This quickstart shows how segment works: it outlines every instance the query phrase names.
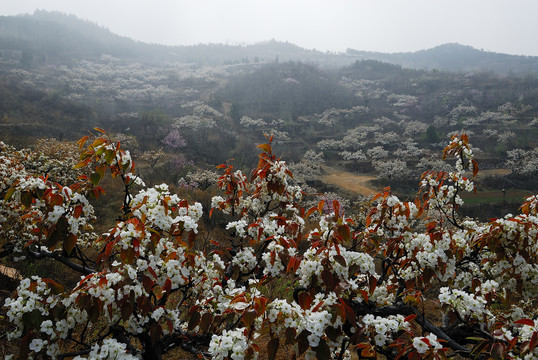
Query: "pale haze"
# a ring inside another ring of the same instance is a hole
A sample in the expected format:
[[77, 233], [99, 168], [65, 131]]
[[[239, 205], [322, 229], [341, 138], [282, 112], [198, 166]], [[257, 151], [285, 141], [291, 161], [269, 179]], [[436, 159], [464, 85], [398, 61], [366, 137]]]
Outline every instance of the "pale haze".
[[426, 0], [334, 0], [330, 1], [278, 0], [263, 1], [249, 0], [97, 0], [89, 1], [67, 0], [2, 0], [0, 15], [32, 14], [36, 9], [64, 12], [98, 24], [117, 34], [145, 42], [172, 45], [190, 45], [202, 43], [248, 44], [270, 40], [287, 41], [308, 49], [337, 52], [341, 52], [349, 48], [360, 50], [390, 52], [402, 52], [422, 50], [446, 43], [458, 43], [484, 50], [509, 54], [538, 56], [538, 20], [538, 0], [456, 0], [448, 1]]

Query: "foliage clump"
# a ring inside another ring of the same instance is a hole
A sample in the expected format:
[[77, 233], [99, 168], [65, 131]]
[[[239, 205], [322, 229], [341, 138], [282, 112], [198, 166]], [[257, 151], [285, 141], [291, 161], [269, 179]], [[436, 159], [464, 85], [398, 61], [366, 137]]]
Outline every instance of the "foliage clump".
[[[2, 229], [13, 226], [0, 234], [4, 255], [34, 259], [53, 258], [83, 275], [72, 290], [53, 280], [36, 276], [21, 281], [15, 293], [3, 304], [12, 325], [7, 338], [20, 341], [19, 357], [38, 356], [58, 358], [158, 359], [177, 347], [201, 357], [221, 359], [252, 359], [261, 351], [258, 336], [268, 336], [267, 353], [272, 360], [283, 346], [291, 347], [295, 358], [350, 359], [354, 351], [362, 358], [445, 359], [456, 355], [472, 359], [532, 359], [538, 356], [538, 323], [536, 309], [538, 277], [538, 197], [532, 196], [525, 200], [519, 215], [510, 215], [485, 223], [459, 217], [458, 212], [463, 203], [460, 193], [476, 190], [473, 181], [479, 170], [466, 134], [454, 136], [442, 155], [456, 160], [454, 171], [429, 171], [423, 174], [415, 201], [402, 201], [387, 189], [375, 196], [363, 225], [346, 215], [338, 200], [326, 205], [324, 200], [308, 210], [302, 207], [306, 193], [297, 185], [287, 164], [273, 154], [272, 143], [262, 144], [257, 167], [248, 176], [230, 164], [220, 165], [218, 184], [221, 194], [212, 198], [210, 216], [219, 211], [228, 217], [221, 236], [210, 239], [210, 245], [203, 244], [202, 205], [181, 199], [164, 184], [147, 187], [136, 174], [131, 154], [99, 129], [97, 135], [79, 140], [81, 156], [72, 169], [82, 171], [75, 178], [67, 177], [61, 184], [27, 165], [27, 155], [0, 142], [0, 205]], [[125, 196], [115, 225], [101, 236], [93, 234], [91, 225], [95, 216], [90, 198], [102, 198], [104, 191], [100, 185], [106, 173], [122, 182]], [[284, 277], [289, 281], [291, 297], [267, 293], [264, 288]], [[84, 249], [97, 248], [97, 257], [87, 257]], [[434, 315], [442, 309], [442, 322]]]

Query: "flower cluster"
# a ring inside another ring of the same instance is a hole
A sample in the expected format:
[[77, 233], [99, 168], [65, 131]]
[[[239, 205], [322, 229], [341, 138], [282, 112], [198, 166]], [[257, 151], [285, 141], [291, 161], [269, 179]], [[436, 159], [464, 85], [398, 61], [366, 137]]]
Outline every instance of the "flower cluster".
[[[101, 345], [97, 344], [93, 345], [87, 359], [95, 359], [118, 360], [136, 360], [140, 359], [140, 357], [129, 354], [126, 349], [126, 344], [119, 342], [115, 339], [111, 338], [103, 339], [103, 343]], [[77, 356], [72, 360], [81, 360], [85, 358], [81, 356]]]
[[468, 319], [473, 318], [480, 321], [486, 316], [490, 321], [494, 320], [494, 316], [486, 307], [487, 302], [483, 297], [471, 294], [461, 290], [455, 289], [450, 289], [447, 287], [442, 287], [440, 290], [439, 299], [441, 303], [449, 305], [464, 319]]
[[245, 328], [239, 328], [232, 330], [225, 330], [219, 335], [213, 335], [209, 347], [209, 352], [212, 356], [213, 359], [222, 360], [228, 358], [235, 360], [243, 360], [245, 357], [245, 353], [248, 346], [248, 341], [245, 335]]
[[430, 349], [432, 349], [434, 354], [443, 347], [439, 342], [435, 334], [430, 334], [425, 337], [415, 337], [413, 340], [413, 346], [419, 354], [424, 354]]
[[374, 341], [376, 345], [381, 347], [390, 343], [394, 336], [399, 332], [410, 329], [410, 324], [406, 321], [402, 315], [384, 317], [376, 316], [369, 314], [362, 317], [362, 322], [366, 325], [368, 333], [373, 336]]
[[[165, 184], [134, 191], [134, 163], [129, 154], [104, 136], [91, 141], [76, 167], [92, 169], [77, 185], [63, 186], [31, 173], [14, 157], [0, 157], [0, 173], [7, 175], [1, 186], [0, 219], [3, 225], [19, 216], [28, 234], [24, 236], [35, 257], [50, 256], [85, 274], [70, 292], [51, 280], [37, 277], [22, 280], [13, 297], [4, 302], [12, 328], [7, 335], [10, 340], [21, 339], [29, 356], [61, 358], [64, 344], [84, 357], [110, 359], [159, 358], [160, 351], [180, 347], [201, 357], [205, 353], [216, 359], [256, 358], [259, 350], [255, 340], [261, 334], [269, 334], [268, 352], [274, 356], [283, 337], [298, 357], [350, 359], [350, 349], [358, 349], [361, 357], [373, 358], [379, 354], [413, 358], [441, 358], [459, 353], [470, 358], [483, 351], [497, 358], [531, 359], [536, 353], [537, 323], [534, 317], [538, 275], [538, 200], [532, 196], [522, 205], [520, 216], [509, 215], [486, 224], [457, 218], [458, 191], [472, 190], [472, 182], [464, 177], [464, 167], [477, 171], [467, 137], [454, 138], [444, 153], [461, 160], [455, 172], [427, 173], [422, 180], [422, 190], [416, 201], [402, 201], [387, 189], [374, 197], [370, 211], [363, 217], [346, 218], [343, 202], [326, 197], [307, 210], [300, 206], [304, 193], [296, 184], [286, 163], [272, 154], [271, 144], [262, 144], [258, 165], [249, 178], [229, 164], [220, 166], [224, 173], [217, 181], [221, 194], [212, 198], [212, 211], [223, 211], [226, 222], [218, 238], [212, 238], [211, 229], [201, 227], [202, 204], [184, 201]], [[85, 194], [101, 195], [98, 185], [106, 171], [123, 180], [125, 193], [122, 214], [102, 237], [82, 238], [94, 213]], [[424, 294], [431, 293], [439, 282], [439, 303], [432, 304], [446, 313], [442, 328], [430, 320], [424, 310]], [[79, 256], [77, 264], [64, 254], [79, 255], [83, 243], [100, 246], [95, 262]], [[382, 117], [369, 129], [356, 130], [365, 136], [395, 122]], [[277, 291], [266, 294], [269, 283], [290, 286], [285, 299]], [[197, 103], [192, 104], [194, 114], [219, 115]], [[337, 111], [325, 113], [327, 122], [333, 116], [346, 117]], [[24, 169], [19, 177], [10, 167]], [[201, 234], [212, 240], [201, 245]], [[2, 154], [10, 149], [0, 143]], [[314, 160], [322, 154], [308, 154]], [[19, 236], [15, 230], [8, 239]]]

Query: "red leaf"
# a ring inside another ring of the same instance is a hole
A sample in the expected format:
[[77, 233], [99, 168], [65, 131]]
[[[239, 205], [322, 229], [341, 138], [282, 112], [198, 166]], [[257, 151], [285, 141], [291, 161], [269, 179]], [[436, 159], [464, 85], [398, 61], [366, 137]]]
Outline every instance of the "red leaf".
[[201, 327], [202, 332], [206, 333], [209, 329], [209, 328], [212, 323], [214, 318], [212, 314], [208, 312], [207, 312], [202, 315], [202, 316], [200, 324], [200, 329]]
[[473, 159], [472, 161], [473, 169], [473, 177], [476, 177], [477, 173], [478, 175], [479, 169], [477, 161]]
[[341, 304], [342, 305], [345, 312], [345, 316], [349, 323], [350, 323], [354, 326], [356, 326], [356, 317], [354, 312], [352, 308], [348, 305], [347, 305], [343, 299], [339, 299]]
[[192, 330], [199, 324], [201, 317], [200, 312], [196, 311], [192, 313], [188, 323], [188, 330]]
[[298, 303], [301, 307], [304, 310], [309, 309], [311, 305], [312, 297], [307, 292], [303, 291], [299, 293], [298, 298]]
[[170, 279], [166, 279], [164, 286], [164, 288], [167, 294], [170, 294], [171, 292], [171, 286], [172, 284]]
[[255, 319], [257, 316], [257, 311], [253, 309], [249, 309], [251, 310], [246, 310], [242, 315], [242, 319], [245, 325], [245, 326], [249, 327], [253, 324]]
[[320, 301], [312, 310], [312, 312], [317, 312], [319, 309], [324, 303], [324, 301]]
[[148, 276], [143, 276], [142, 281], [143, 286], [147, 293], [151, 293], [154, 282], [155, 281], [151, 280]]
[[521, 319], [514, 322], [514, 323], [518, 324], [527, 325], [533, 327], [534, 325], [534, 321], [530, 319]]
[[334, 285], [334, 281], [332, 272], [327, 269], [324, 269], [321, 273], [321, 277], [325, 285], [328, 290], [332, 290]]
[[369, 276], [369, 293], [372, 294], [373, 294], [377, 285], [377, 279], [373, 276]]
[[134, 238], [133, 241], [133, 246], [134, 254], [137, 256], [139, 256], [139, 251], [140, 241], [136, 238]]
[[360, 290], [360, 292], [364, 299], [367, 304], [369, 300], [369, 298], [368, 293], [364, 290]]
[[[148, 267], [148, 270], [152, 276], [156, 279], [158, 279], [158, 277], [155, 271], [150, 267]], [[167, 280], [169, 280], [168, 278]]]
[[76, 206], [73, 213], [73, 217], [76, 219], [77, 219], [81, 216], [83, 211], [83, 207], [81, 205], [77, 205], [79, 206]]

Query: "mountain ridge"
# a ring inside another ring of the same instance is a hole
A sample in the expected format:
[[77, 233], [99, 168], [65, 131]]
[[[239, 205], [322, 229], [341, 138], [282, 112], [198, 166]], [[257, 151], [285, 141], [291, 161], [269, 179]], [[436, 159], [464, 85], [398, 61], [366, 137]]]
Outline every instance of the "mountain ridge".
[[286, 61], [298, 61], [315, 63], [321, 66], [338, 67], [348, 65], [359, 60], [376, 60], [415, 69], [467, 72], [479, 71], [523, 75], [538, 75], [538, 56], [512, 55], [479, 50], [467, 45], [455, 43], [447, 43], [428, 49], [411, 52], [386, 53], [352, 49], [342, 53], [324, 52], [313, 49], [309, 50], [288, 42], [270, 40], [248, 45], [204, 44], [171, 46], [145, 43], [112, 33], [111, 31], [92, 22], [58, 12], [37, 11], [32, 15], [6, 16], [0, 17], [0, 60], [22, 60], [22, 53], [30, 54], [30, 60], [35, 64], [43, 64], [109, 55], [124, 60], [133, 60], [162, 63], [171, 62], [194, 63], [198, 65], [212, 65]]

